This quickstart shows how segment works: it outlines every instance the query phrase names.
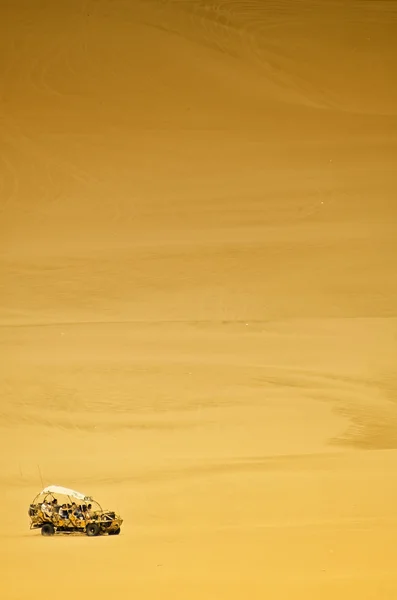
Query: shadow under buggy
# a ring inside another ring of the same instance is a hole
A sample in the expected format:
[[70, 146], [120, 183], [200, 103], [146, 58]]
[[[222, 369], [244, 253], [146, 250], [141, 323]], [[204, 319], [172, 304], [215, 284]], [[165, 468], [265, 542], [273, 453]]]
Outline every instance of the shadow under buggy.
[[119, 515], [112, 511], [105, 510], [92, 498], [70, 489], [59, 486], [49, 486], [40, 492], [30, 505], [28, 513], [30, 520], [30, 529], [41, 529], [42, 535], [49, 536], [59, 533], [83, 533], [90, 537], [104, 534], [113, 535], [119, 535], [123, 521]]

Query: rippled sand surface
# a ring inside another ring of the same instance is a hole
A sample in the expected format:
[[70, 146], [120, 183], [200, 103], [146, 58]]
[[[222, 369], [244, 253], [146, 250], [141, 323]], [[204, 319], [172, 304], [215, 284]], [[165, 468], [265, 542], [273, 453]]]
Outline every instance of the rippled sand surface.
[[[46, 594], [62, 600], [72, 597], [202, 600], [335, 600], [396, 600], [397, 494], [397, 1], [279, 0], [112, 0], [2, 0], [0, 10], [0, 488], [4, 518], [0, 532], [1, 597], [5, 600], [36, 600]], [[121, 512], [125, 522], [119, 538], [43, 537], [28, 528], [27, 506], [43, 484], [47, 484], [55, 483], [78, 489]]]

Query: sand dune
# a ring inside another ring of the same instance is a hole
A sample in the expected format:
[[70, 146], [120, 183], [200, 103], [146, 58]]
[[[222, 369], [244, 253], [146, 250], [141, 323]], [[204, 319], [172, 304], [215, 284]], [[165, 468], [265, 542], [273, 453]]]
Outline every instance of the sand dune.
[[[0, 488], [7, 517], [0, 533], [3, 599], [36, 599], [57, 589], [56, 598], [119, 595], [144, 598], [222, 599], [395, 598], [397, 415], [396, 401], [397, 265], [397, 83], [396, 74], [397, 4], [393, 1], [134, 0], [15, 1], [0, 4], [0, 341], [2, 354], [0, 420]], [[28, 530], [27, 506], [42, 484], [42, 480], [81, 489], [120, 511], [126, 521], [119, 538], [44, 538]]]

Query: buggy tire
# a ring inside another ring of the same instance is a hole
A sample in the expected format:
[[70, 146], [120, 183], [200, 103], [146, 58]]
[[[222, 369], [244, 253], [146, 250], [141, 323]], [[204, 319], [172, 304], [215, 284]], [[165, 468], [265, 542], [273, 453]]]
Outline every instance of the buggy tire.
[[109, 532], [109, 535], [119, 535], [120, 533], [120, 527], [114, 530]]
[[87, 536], [92, 537], [96, 536], [99, 534], [100, 530], [99, 526], [95, 523], [89, 523], [86, 527], [86, 532]]
[[52, 523], [45, 523], [41, 528], [41, 534], [44, 536], [50, 536], [54, 535], [55, 531], [55, 529]]

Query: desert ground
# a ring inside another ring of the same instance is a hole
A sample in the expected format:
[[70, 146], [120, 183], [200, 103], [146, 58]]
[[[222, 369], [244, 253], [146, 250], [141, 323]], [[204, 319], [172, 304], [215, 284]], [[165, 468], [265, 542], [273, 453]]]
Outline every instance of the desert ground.
[[[0, 492], [1, 496], [0, 567], [2, 600], [37, 600], [45, 595], [57, 598], [124, 598], [178, 600], [393, 600], [397, 599], [397, 3], [392, 0], [57, 0], [0, 0]], [[28, 506], [42, 485], [57, 484], [80, 490], [121, 513], [125, 521], [119, 537], [44, 537], [29, 529]]]

